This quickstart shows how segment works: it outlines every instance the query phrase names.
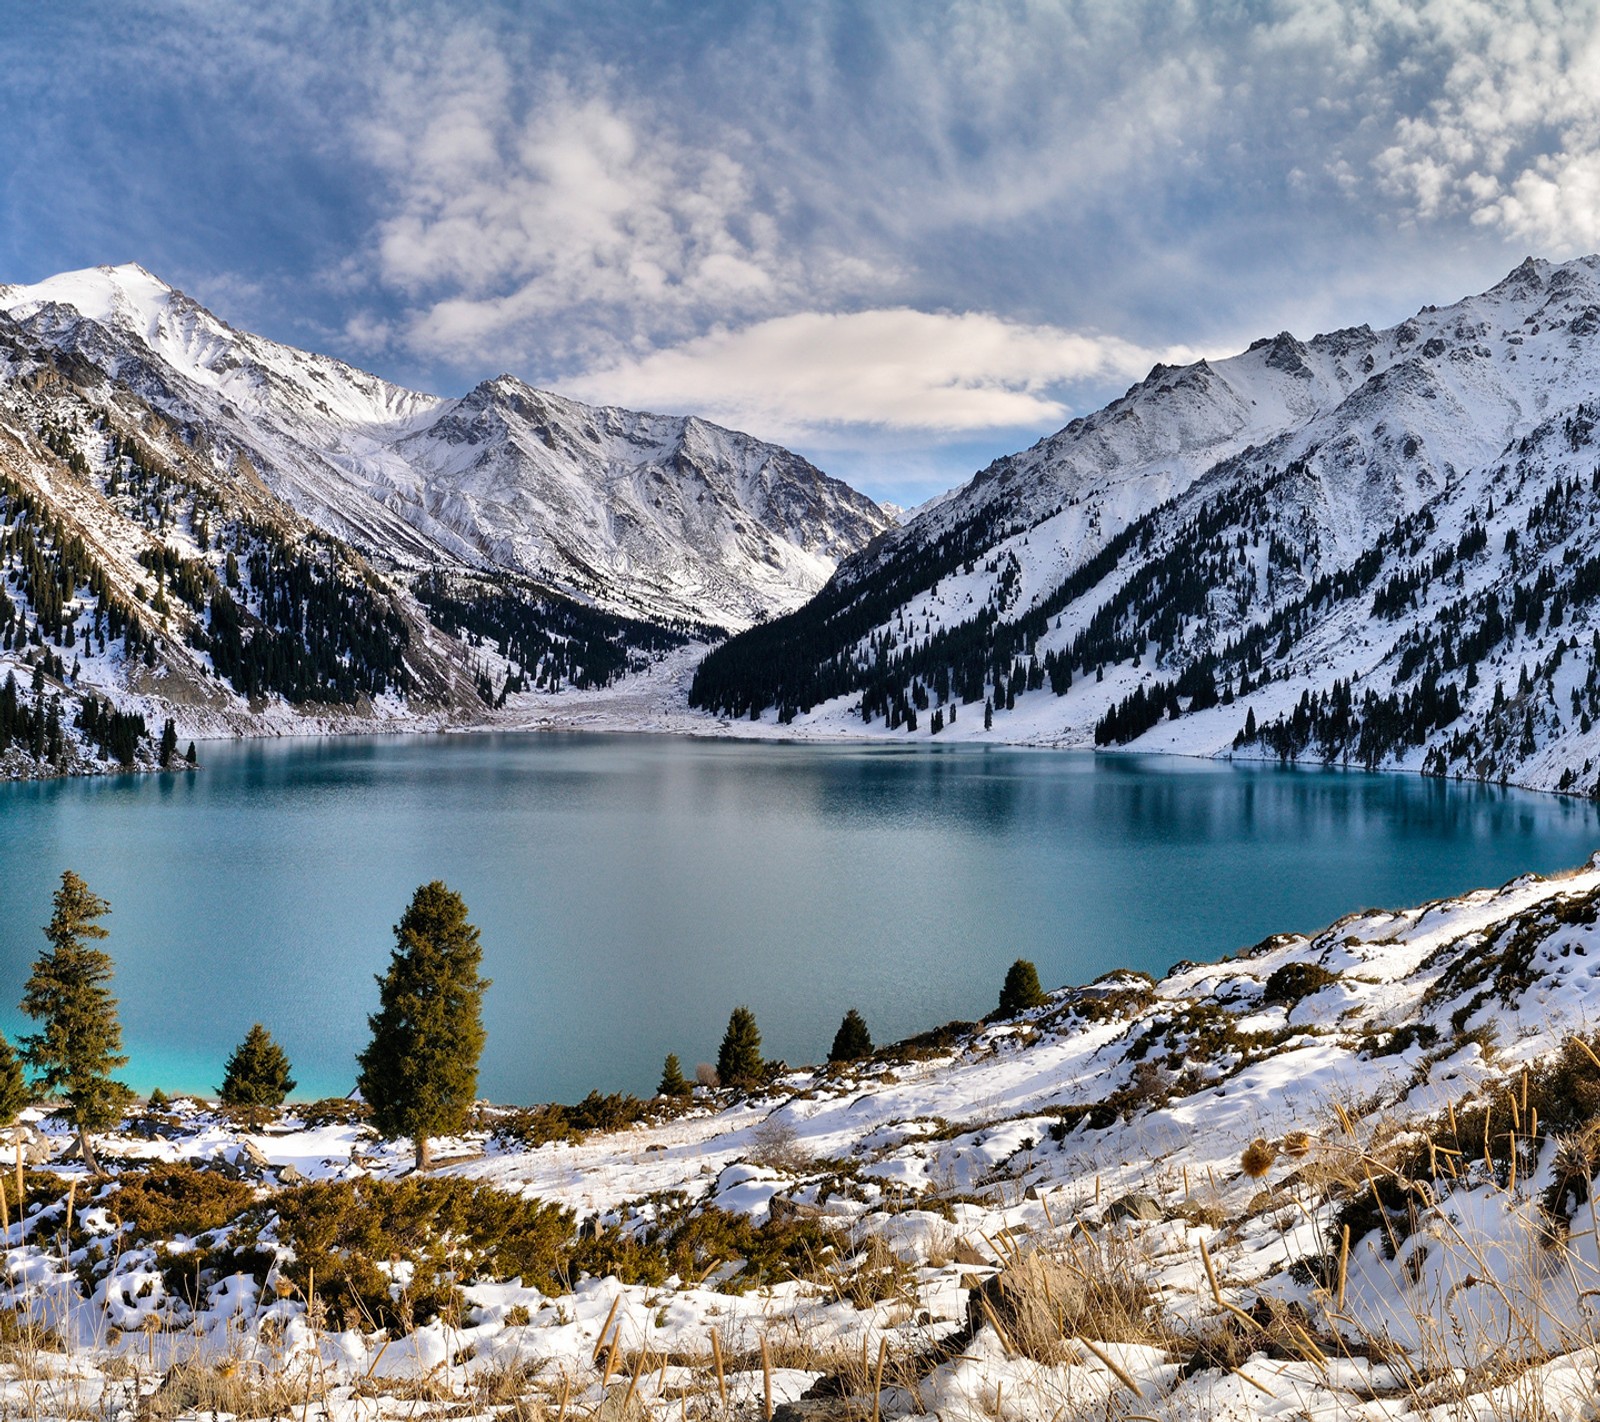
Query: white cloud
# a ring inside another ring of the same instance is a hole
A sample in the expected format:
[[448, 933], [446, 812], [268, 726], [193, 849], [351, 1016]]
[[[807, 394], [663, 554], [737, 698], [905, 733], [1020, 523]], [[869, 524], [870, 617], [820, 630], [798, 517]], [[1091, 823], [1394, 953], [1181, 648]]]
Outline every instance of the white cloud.
[[[760, 187], [744, 162], [716, 144], [688, 143], [644, 103], [625, 104], [606, 94], [603, 74], [582, 85], [554, 78], [528, 100], [499, 56], [474, 43], [420, 74], [407, 74], [389, 85], [382, 120], [370, 128], [367, 149], [389, 177], [391, 208], [375, 230], [376, 277], [410, 301], [405, 339], [412, 348], [467, 361], [494, 350], [504, 357], [594, 355], [597, 346], [703, 329], [712, 320], [746, 318], [792, 305], [798, 294], [862, 279], [876, 269], [820, 247], [810, 251], [782, 242], [778, 215], [783, 200]], [[582, 309], [585, 329], [555, 319]]]
[[1558, 257], [1600, 246], [1600, 6], [1593, 0], [1554, 6], [1538, 0], [1508, 0], [1504, 3], [1431, 4], [1397, 19], [1396, 29], [1418, 55], [1435, 55], [1440, 73], [1430, 98], [1415, 112], [1396, 118], [1391, 140], [1372, 161], [1383, 190], [1401, 201], [1410, 217], [1427, 223], [1462, 218]]
[[1014, 323], [986, 313], [938, 314], [900, 308], [837, 314], [806, 312], [773, 318], [736, 330], [721, 329], [681, 345], [595, 370], [564, 384], [579, 399], [644, 408], [696, 411], [715, 421], [790, 440], [840, 425], [952, 433], [1059, 425], [1067, 415], [1063, 387], [1083, 382], [1142, 376], [1157, 359], [1193, 359], [1188, 351], [1156, 353], [1115, 337]]

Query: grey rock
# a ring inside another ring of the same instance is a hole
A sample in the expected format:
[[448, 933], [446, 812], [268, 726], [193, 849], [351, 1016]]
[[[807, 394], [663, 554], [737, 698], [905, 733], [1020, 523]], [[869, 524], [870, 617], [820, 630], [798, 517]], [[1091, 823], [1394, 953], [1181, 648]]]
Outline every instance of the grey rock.
[[866, 1397], [844, 1397], [803, 1398], [777, 1405], [772, 1413], [772, 1422], [857, 1422], [872, 1415], [871, 1399]]
[[1163, 1220], [1166, 1213], [1158, 1201], [1148, 1194], [1134, 1192], [1123, 1196], [1112, 1202], [1104, 1212], [1105, 1223], [1113, 1223], [1126, 1220], [1152, 1222]]

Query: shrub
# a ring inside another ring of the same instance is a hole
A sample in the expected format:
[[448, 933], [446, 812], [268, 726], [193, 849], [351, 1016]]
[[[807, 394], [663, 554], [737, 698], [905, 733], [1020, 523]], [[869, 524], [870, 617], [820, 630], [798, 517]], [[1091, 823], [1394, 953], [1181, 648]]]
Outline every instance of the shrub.
[[255, 1203], [255, 1190], [249, 1183], [184, 1164], [154, 1166], [138, 1173], [121, 1175], [103, 1203], [107, 1213], [118, 1224], [129, 1226], [131, 1242], [151, 1242], [179, 1235], [192, 1237], [222, 1228]]
[[724, 1287], [738, 1293], [747, 1287], [800, 1279], [815, 1279], [834, 1250], [833, 1240], [816, 1220], [803, 1217], [780, 1218], [758, 1227], [746, 1215], [705, 1208], [670, 1223], [647, 1238], [649, 1243], [662, 1252], [668, 1275], [699, 1279], [721, 1264], [736, 1260], [744, 1262], [741, 1271]]
[[370, 1120], [371, 1110], [365, 1102], [348, 1098], [323, 1098], [295, 1109], [303, 1125], [309, 1129], [318, 1129], [333, 1125], [364, 1124]]
[[1264, 1002], [1279, 1003], [1292, 1007], [1305, 998], [1338, 981], [1338, 974], [1316, 963], [1293, 961], [1283, 965], [1270, 974], [1265, 984]]
[[580, 1102], [571, 1106], [553, 1103], [511, 1112], [500, 1118], [494, 1128], [493, 1138], [504, 1146], [532, 1149], [554, 1141], [576, 1141], [593, 1132], [613, 1132], [626, 1129], [648, 1118], [648, 1105], [630, 1094], [620, 1093], [606, 1095], [593, 1091]]
[[[275, 1200], [278, 1240], [293, 1251], [293, 1258], [279, 1267], [302, 1293], [314, 1283], [319, 1297], [351, 1327], [410, 1327], [460, 1307], [459, 1281], [521, 1278], [525, 1284], [553, 1293], [562, 1291], [573, 1219], [562, 1209], [459, 1178], [412, 1176], [398, 1181], [362, 1180], [317, 1183], [281, 1193]], [[393, 1273], [377, 1263], [411, 1265], [411, 1277], [395, 1298]]]

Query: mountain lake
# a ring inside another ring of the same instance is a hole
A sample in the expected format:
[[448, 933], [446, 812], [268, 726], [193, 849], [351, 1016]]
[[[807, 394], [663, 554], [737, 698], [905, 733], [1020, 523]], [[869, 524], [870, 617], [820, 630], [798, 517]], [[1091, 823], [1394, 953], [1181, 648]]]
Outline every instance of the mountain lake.
[[483, 938], [487, 1036], [479, 1092], [496, 1102], [574, 1101], [592, 1089], [651, 1093], [667, 1051], [685, 1066], [713, 1060], [731, 1008], [755, 1010], [767, 1057], [820, 1061], [846, 1008], [859, 1008], [879, 1043], [992, 1010], [1008, 964], [1031, 957], [1046, 987], [1087, 982], [1118, 966], [1160, 974], [1179, 959], [1217, 959], [1278, 931], [1314, 930], [1359, 907], [1404, 905], [1580, 864], [1600, 843], [1595, 806], [1584, 801], [1405, 776], [1014, 748], [774, 744], [643, 736], [530, 734], [201, 742], [199, 772], [0, 784], [0, 1026], [12, 1040], [29, 1026], [16, 1005], [63, 869], [73, 868], [105, 899], [131, 1086], [210, 1093], [250, 1023], [262, 1020], [290, 1053], [302, 1098], [349, 1092], [399, 918], [417, 884], [440, 878], [463, 896]]

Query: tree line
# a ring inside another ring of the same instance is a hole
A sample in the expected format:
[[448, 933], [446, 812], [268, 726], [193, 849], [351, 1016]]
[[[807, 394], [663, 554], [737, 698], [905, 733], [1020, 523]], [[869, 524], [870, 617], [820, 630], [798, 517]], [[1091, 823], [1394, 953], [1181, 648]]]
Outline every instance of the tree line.
[[[357, 1086], [381, 1137], [412, 1140], [418, 1171], [431, 1164], [431, 1138], [463, 1130], [476, 1097], [479, 1058], [485, 1041], [481, 1004], [490, 982], [480, 976], [482, 944], [461, 897], [438, 880], [418, 887], [394, 932], [396, 942], [386, 972], [378, 976], [379, 1007], [369, 1018], [370, 1040], [359, 1056]], [[40, 1095], [60, 1101], [59, 1113], [77, 1132], [79, 1154], [92, 1173], [101, 1174], [91, 1137], [117, 1124], [135, 1095], [115, 1074], [126, 1065], [111, 958], [98, 944], [109, 936], [101, 921], [111, 909], [74, 871], [66, 870], [52, 897], [52, 917], [43, 930], [47, 942], [24, 985], [21, 1009], [39, 1028], [19, 1039], [20, 1052], [0, 1035], [0, 1122], [11, 1124], [29, 1101]], [[219, 1101], [251, 1118], [282, 1104], [296, 1086], [288, 1056], [259, 1021], [227, 1058]], [[785, 1067], [762, 1060], [760, 1032], [752, 1009], [741, 1004], [731, 1014], [714, 1069], [701, 1068], [702, 1084], [753, 1092]], [[1007, 973], [995, 1017], [1011, 1017], [1046, 1004], [1034, 964], [1019, 958]], [[832, 1064], [860, 1061], [874, 1054], [872, 1036], [862, 1015], [851, 1007], [840, 1024], [827, 1057]], [[657, 1093], [669, 1099], [693, 1093], [674, 1053], [667, 1055]]]
[[[462, 899], [438, 880], [419, 887], [395, 931], [396, 942], [387, 972], [378, 977], [380, 1006], [368, 1019], [372, 1037], [359, 1058], [358, 1088], [371, 1109], [373, 1124], [385, 1138], [413, 1140], [419, 1169], [428, 1165], [430, 1137], [462, 1129], [476, 1097], [478, 1061], [484, 1039], [480, 1003], [489, 983], [477, 975], [482, 950]], [[44, 931], [48, 946], [33, 963], [20, 1008], [39, 1028], [20, 1039], [20, 1053], [0, 1036], [0, 1117], [7, 1125], [38, 1094], [60, 1101], [60, 1114], [78, 1132], [78, 1149], [87, 1167], [100, 1174], [91, 1136], [116, 1124], [135, 1095], [115, 1074], [126, 1064], [116, 997], [111, 993], [112, 959], [97, 943], [109, 935], [100, 921], [111, 909], [75, 872], [67, 870], [53, 896], [53, 914]], [[263, 1025], [256, 1022], [227, 1061], [220, 1097], [224, 1105], [252, 1110], [280, 1105], [295, 1085], [288, 1058]]]

